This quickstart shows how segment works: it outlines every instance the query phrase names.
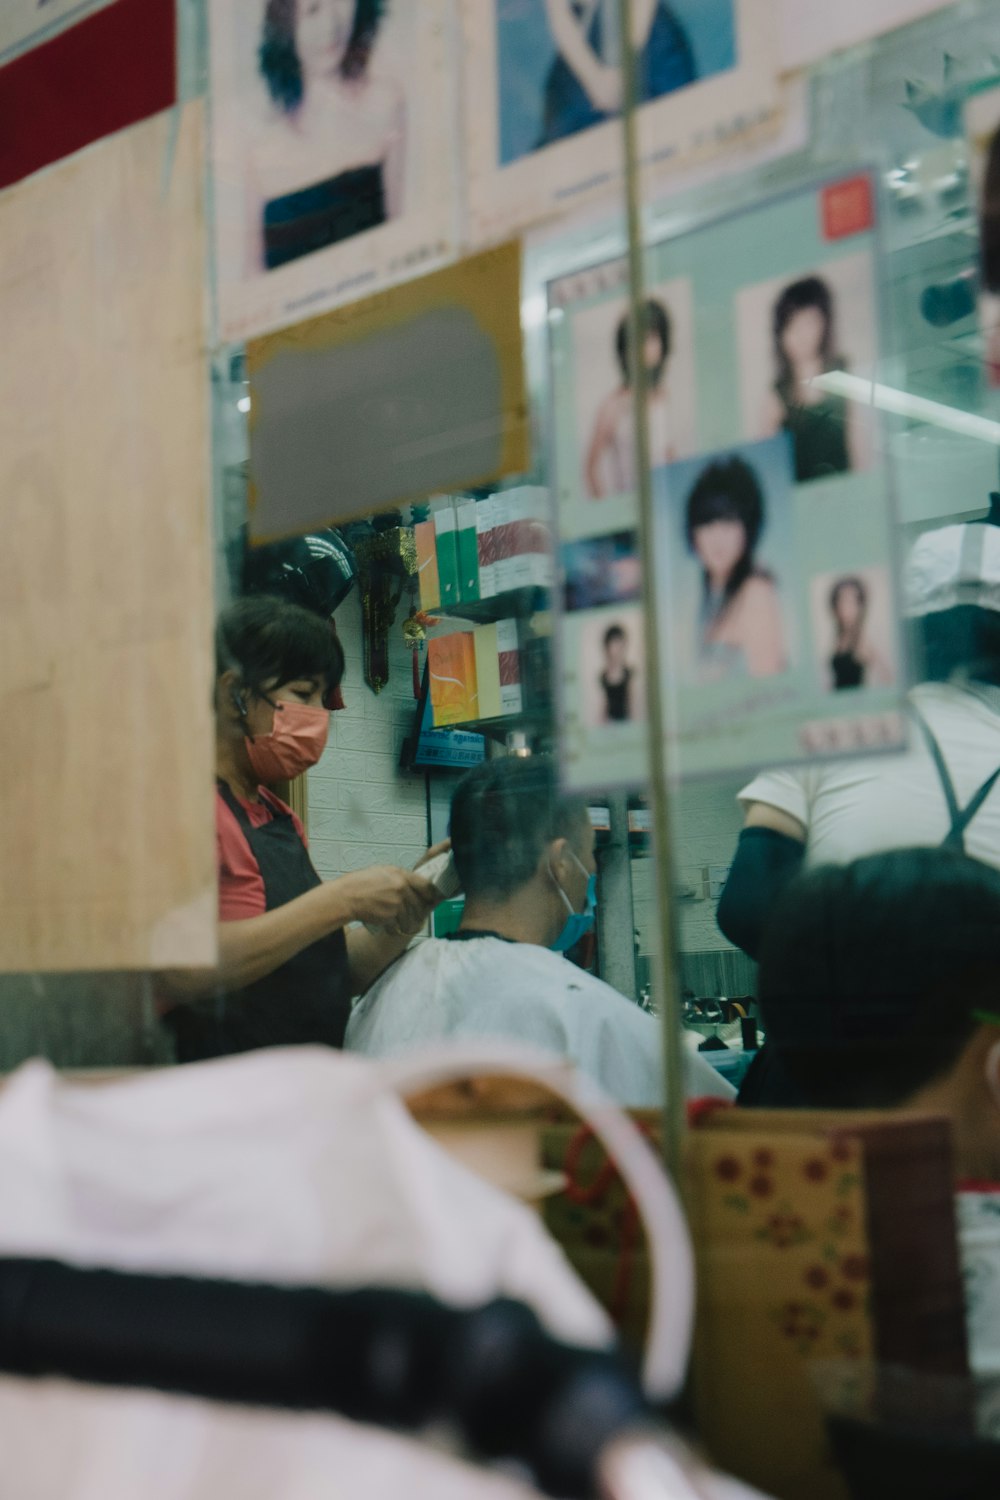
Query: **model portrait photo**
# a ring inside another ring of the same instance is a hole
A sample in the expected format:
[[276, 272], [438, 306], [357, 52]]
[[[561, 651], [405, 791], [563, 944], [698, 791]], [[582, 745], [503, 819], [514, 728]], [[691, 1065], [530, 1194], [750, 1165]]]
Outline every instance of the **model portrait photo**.
[[601, 729], [609, 726], [641, 723], [645, 721], [644, 627], [641, 609], [634, 607], [621, 610], [601, 610], [581, 619], [578, 640], [577, 667], [583, 723], [588, 729]]
[[[615, 118], [622, 110], [622, 76], [617, 0], [497, 0], [497, 43], [500, 120], [500, 161], [505, 164]], [[657, 100], [734, 66], [736, 58], [734, 0], [634, 0], [633, 17], [641, 101]]]
[[378, 71], [377, 46], [384, 0], [264, 0], [258, 56], [260, 73], [272, 106], [271, 114], [254, 139], [247, 160], [247, 257], [250, 270], [271, 269], [377, 226], [404, 211], [406, 128], [405, 96], [397, 80]]
[[360, 295], [385, 281], [422, 269], [447, 250], [456, 173], [453, 148], [454, 83], [448, 78], [442, 0], [424, 0], [419, 9], [407, 0], [210, 0], [214, 108], [212, 122], [216, 190], [217, 258], [228, 269], [220, 284], [220, 319], [225, 333], [251, 334]]
[[[634, 392], [637, 368], [626, 301], [617, 297], [571, 313], [574, 389], [580, 484], [585, 501], [599, 501], [633, 493], [635, 484], [635, 437]], [[644, 367], [650, 459], [654, 468], [687, 456], [696, 451], [693, 313], [690, 282], [683, 277], [652, 288], [639, 310], [640, 340], [638, 355]]]
[[792, 443], [796, 484], [869, 469], [874, 458], [869, 414], [842, 393], [826, 387], [823, 377], [838, 372], [871, 377], [875, 354], [876, 313], [871, 256], [867, 253], [843, 258], [820, 267], [744, 289], [737, 297], [744, 434], [748, 437], [767, 437], [786, 432]]
[[841, 692], [870, 687], [889, 687], [896, 681], [892, 604], [888, 572], [883, 566], [819, 575], [811, 581], [811, 612], [816, 665], [821, 684], [826, 691]]
[[657, 575], [662, 578], [671, 640], [675, 641], [681, 680], [701, 686], [781, 675], [792, 665], [784, 590], [788, 582], [792, 487], [788, 438], [780, 437], [664, 468], [656, 476], [657, 532]]

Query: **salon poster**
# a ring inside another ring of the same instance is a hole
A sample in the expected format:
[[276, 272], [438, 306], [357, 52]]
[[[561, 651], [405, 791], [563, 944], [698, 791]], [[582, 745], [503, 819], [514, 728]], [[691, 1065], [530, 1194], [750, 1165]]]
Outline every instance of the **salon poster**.
[[[488, 241], [572, 208], [610, 189], [621, 191], [623, 139], [620, 123], [622, 80], [616, 0], [462, 0], [466, 162], [469, 226], [473, 244]], [[633, 22], [639, 49], [639, 80], [644, 104], [638, 117], [642, 161], [657, 170], [693, 160], [777, 118], [777, 91], [772, 0], [633, 0]]]
[[491, 249], [309, 320], [250, 341], [246, 353], [250, 390], [250, 532], [256, 544], [384, 510], [432, 494], [451, 494], [495, 483], [503, 476], [526, 473], [531, 463], [530, 427], [520, 313], [521, 255], [518, 242]]
[[980, 231], [980, 281], [978, 297], [978, 315], [983, 347], [983, 366], [987, 385], [994, 390], [1000, 387], [1000, 88], [992, 88], [973, 95], [966, 104], [965, 121], [969, 146], [970, 174]]
[[655, 610], [672, 771], [690, 777], [897, 747], [904, 737], [900, 706], [904, 684], [893, 561], [893, 513], [888, 475], [870, 408], [859, 399], [877, 359], [875, 184], [861, 173], [801, 191], [650, 248], [638, 352], [632, 349], [626, 317], [626, 266], [618, 260], [567, 276], [548, 286], [555, 486], [561, 553], [558, 646], [566, 779], [575, 788], [630, 782], [642, 768], [643, 658], [634, 484], [632, 383], [636, 357], [644, 362], [649, 382], [647, 420], [654, 474]]
[[448, 0], [410, 0], [386, 6], [378, 0], [210, 0], [213, 155], [219, 331], [224, 340], [236, 341], [310, 316], [444, 264], [454, 252], [456, 200], [454, 71], [449, 62], [456, 22]]

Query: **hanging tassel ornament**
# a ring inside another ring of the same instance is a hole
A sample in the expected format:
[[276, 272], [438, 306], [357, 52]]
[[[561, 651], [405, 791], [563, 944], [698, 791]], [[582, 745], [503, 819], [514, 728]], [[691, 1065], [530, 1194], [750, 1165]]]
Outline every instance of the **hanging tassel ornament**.
[[403, 636], [412, 653], [412, 683], [414, 699], [420, 699], [423, 653], [426, 642], [427, 629], [440, 623], [438, 618], [432, 616], [426, 612], [415, 608], [403, 623], [402, 628]]

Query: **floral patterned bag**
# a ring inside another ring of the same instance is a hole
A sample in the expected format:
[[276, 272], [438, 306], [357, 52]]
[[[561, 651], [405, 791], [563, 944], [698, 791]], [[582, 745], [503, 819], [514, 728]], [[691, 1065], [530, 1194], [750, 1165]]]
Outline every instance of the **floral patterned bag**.
[[689, 1136], [688, 1202], [696, 1250], [699, 1304], [695, 1349], [695, 1390], [699, 1429], [714, 1460], [784, 1500], [844, 1500], [846, 1490], [829, 1454], [825, 1420], [827, 1410], [877, 1416], [881, 1369], [901, 1366], [928, 1374], [961, 1376], [967, 1373], [962, 1288], [956, 1240], [950, 1141], [946, 1122], [928, 1118], [726, 1109], [706, 1114]]

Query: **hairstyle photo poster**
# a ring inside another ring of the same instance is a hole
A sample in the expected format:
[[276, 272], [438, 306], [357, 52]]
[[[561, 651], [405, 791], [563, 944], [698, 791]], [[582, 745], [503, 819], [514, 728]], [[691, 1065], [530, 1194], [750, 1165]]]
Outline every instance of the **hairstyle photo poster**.
[[905, 662], [899, 639], [891, 478], [869, 394], [878, 359], [877, 234], [874, 181], [863, 172], [801, 189], [650, 247], [636, 349], [629, 334], [624, 262], [612, 261], [564, 276], [548, 285], [554, 483], [562, 561], [557, 630], [564, 768], [569, 785], [589, 788], [619, 765], [616, 783], [637, 781], [645, 764], [647, 733], [635, 683], [644, 682], [635, 486], [633, 386], [640, 359], [646, 375], [646, 414], [654, 481], [654, 609], [671, 771], [691, 777], [898, 747], [904, 740]]
[[213, 155], [219, 336], [232, 342], [300, 320], [440, 265], [453, 255], [457, 241], [456, 95], [449, 60], [456, 18], [446, 0], [386, 6], [382, 0], [210, 0]]
[[[617, 0], [461, 0], [468, 230], [473, 245], [495, 239], [622, 188], [622, 79]], [[632, 16], [638, 63], [640, 153], [649, 171], [672, 170], [758, 132], [778, 128], [781, 117], [773, 4], [768, 0], [634, 0]]]

